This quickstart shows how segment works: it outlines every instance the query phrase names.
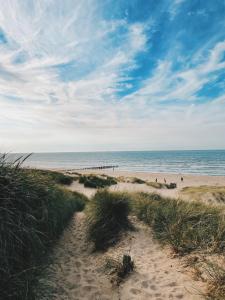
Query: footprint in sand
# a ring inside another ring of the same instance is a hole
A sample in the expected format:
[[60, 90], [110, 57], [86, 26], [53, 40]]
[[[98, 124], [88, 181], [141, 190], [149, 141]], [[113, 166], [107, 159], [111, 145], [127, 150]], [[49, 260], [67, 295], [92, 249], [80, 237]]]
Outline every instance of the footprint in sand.
[[149, 282], [147, 281], [143, 281], [141, 284], [143, 288], [148, 288], [149, 284]]
[[137, 295], [138, 295], [142, 292], [140, 290], [132, 288], [131, 290], [130, 290], [132, 294]]

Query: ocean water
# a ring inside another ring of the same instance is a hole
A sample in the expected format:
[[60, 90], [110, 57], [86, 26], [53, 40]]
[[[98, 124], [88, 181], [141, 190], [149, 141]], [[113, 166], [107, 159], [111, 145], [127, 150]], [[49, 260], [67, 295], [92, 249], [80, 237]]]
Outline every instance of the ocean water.
[[[26, 166], [41, 168], [52, 168], [75, 169], [112, 165], [118, 165], [118, 170], [132, 171], [151, 172], [177, 173], [186, 174], [224, 175], [225, 175], [225, 150], [209, 150], [205, 151], [197, 150], [193, 151], [139, 151], [97, 152], [47, 153], [34, 153], [23, 163]], [[13, 157], [20, 155], [18, 154], [12, 154]]]

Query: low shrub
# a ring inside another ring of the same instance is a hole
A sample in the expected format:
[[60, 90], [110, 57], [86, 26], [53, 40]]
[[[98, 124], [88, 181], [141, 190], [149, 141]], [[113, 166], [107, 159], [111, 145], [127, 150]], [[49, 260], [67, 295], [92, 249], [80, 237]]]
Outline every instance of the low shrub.
[[202, 249], [216, 252], [223, 251], [225, 246], [224, 240], [225, 238], [225, 226], [224, 213], [216, 207], [210, 206], [195, 202], [187, 202], [179, 200], [162, 198], [160, 195], [140, 193], [135, 195], [134, 200], [134, 210], [140, 220], [142, 220], [148, 224], [153, 228], [154, 235], [160, 240], [165, 243], [169, 243], [173, 246], [174, 250], [181, 254], [185, 254], [198, 249]]
[[38, 175], [39, 176], [43, 176], [49, 178], [50, 181], [51, 179], [54, 183], [59, 184], [65, 185], [69, 185], [73, 182], [74, 178], [72, 176], [66, 175], [62, 173], [54, 171], [47, 170], [31, 169], [25, 169], [26, 172], [30, 173], [30, 175], [34, 175], [34, 176]]
[[171, 184], [166, 184], [167, 189], [173, 189], [177, 188], [177, 184], [175, 183], [169, 183]]
[[88, 220], [89, 225], [88, 228], [88, 236], [90, 240], [94, 242], [95, 250], [101, 250], [106, 248], [110, 245], [114, 244], [118, 238], [121, 231], [131, 228], [128, 218], [128, 216], [130, 209], [129, 198], [128, 194], [124, 193], [114, 192], [110, 192], [106, 190], [101, 190], [103, 191], [98, 191], [90, 202], [87, 210]]
[[54, 242], [61, 233], [75, 212], [83, 209], [87, 198], [78, 193], [72, 192], [59, 188], [55, 184], [48, 176], [44, 176], [38, 172], [29, 170], [21, 169], [18, 164], [6, 164], [3, 158], [0, 158], [0, 259], [0, 298], [6, 300], [30, 300], [35, 299], [33, 288], [36, 282], [37, 276], [40, 272], [43, 260]]
[[113, 185], [117, 184], [117, 182], [115, 178], [109, 176], [103, 177], [104, 176], [88, 175], [81, 175], [79, 179], [79, 183], [84, 184], [85, 187], [94, 188], [102, 188]]

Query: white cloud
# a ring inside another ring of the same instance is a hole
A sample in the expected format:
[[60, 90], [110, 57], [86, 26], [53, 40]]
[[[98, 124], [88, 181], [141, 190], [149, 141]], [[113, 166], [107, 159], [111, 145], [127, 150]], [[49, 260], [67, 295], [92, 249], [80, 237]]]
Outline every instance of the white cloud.
[[[1, 144], [9, 143], [9, 137], [17, 142], [20, 135], [22, 144], [23, 137], [34, 139], [30, 135], [31, 131], [40, 138], [44, 131], [51, 133], [64, 130], [64, 137], [66, 132], [76, 131], [76, 128], [100, 128], [117, 126], [118, 120], [115, 103], [116, 97], [116, 92], [120, 90], [124, 84], [126, 70], [136, 68], [135, 55], [140, 51], [144, 51], [146, 40], [143, 24], [138, 23], [128, 24], [123, 20], [104, 20], [100, 14], [101, 9], [96, 1], [68, 1], [64, 3], [52, 1], [41, 2], [37, 1], [1, 1], [0, 20], [0, 25], [7, 37], [8, 45], [0, 45], [0, 74], [0, 90]], [[54, 66], [71, 62], [75, 62], [78, 69], [85, 64], [94, 66], [89, 72], [78, 79], [64, 82], [60, 76], [60, 69]], [[25, 62], [16, 64], [13, 62], [21, 53], [25, 53]], [[112, 37], [116, 32], [121, 38], [119, 45]]]

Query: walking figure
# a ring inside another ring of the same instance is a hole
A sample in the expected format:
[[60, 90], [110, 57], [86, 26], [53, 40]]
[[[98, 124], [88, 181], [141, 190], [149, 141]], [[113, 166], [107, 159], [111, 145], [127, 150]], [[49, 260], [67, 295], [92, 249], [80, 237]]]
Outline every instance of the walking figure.
[[156, 184], [157, 182], [157, 177], [155, 180]]
[[183, 182], [183, 177], [181, 177], [181, 182]]

